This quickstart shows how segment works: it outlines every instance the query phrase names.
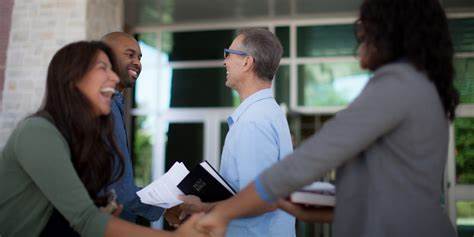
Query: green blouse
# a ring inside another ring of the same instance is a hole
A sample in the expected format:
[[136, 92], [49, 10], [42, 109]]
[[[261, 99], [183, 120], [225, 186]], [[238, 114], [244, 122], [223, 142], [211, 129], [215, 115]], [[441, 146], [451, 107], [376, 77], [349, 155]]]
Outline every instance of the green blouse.
[[38, 236], [50, 218], [54, 206], [69, 222], [73, 228], [82, 236], [104, 236], [106, 223], [109, 221], [110, 215], [100, 212], [89, 196], [85, 187], [78, 176], [71, 161], [69, 146], [64, 138], [52, 123], [43, 118], [37, 117], [31, 117], [21, 122], [9, 138], [0, 156], [0, 236], [6, 237], [13, 236]]

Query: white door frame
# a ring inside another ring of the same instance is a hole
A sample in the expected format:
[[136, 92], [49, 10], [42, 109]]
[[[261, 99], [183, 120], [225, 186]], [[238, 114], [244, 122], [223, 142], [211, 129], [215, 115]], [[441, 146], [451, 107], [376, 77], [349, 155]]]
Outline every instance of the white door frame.
[[204, 125], [203, 134], [204, 143], [203, 156], [204, 160], [206, 160], [218, 170], [220, 163], [220, 149], [221, 145], [220, 136], [220, 126], [222, 122], [226, 122], [228, 117], [235, 108], [229, 107], [224, 108], [176, 108], [170, 109], [160, 114], [156, 118], [157, 127], [155, 132], [156, 136], [156, 142], [153, 148], [153, 159], [152, 163], [153, 169], [153, 180], [164, 174], [165, 170], [165, 155], [167, 125], [171, 123], [201, 123]]

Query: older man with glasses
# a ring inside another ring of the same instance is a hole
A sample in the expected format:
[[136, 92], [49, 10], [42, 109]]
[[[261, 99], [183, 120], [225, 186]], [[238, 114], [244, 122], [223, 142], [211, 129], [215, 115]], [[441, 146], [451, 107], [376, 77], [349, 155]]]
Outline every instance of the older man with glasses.
[[[274, 99], [271, 86], [280, 61], [283, 49], [280, 42], [272, 33], [265, 29], [255, 28], [241, 29], [228, 49], [224, 49], [224, 65], [226, 69], [226, 86], [235, 90], [240, 95], [241, 103], [228, 119], [229, 131], [226, 137], [221, 159], [220, 173], [230, 184], [235, 190], [240, 190], [250, 183], [266, 168], [277, 162], [292, 151], [292, 142], [287, 120], [284, 114]], [[272, 211], [256, 217], [239, 219], [232, 221], [225, 236], [240, 236], [244, 237], [259, 236], [288, 237], [295, 236], [295, 219], [286, 213], [269, 206], [266, 211]], [[196, 196], [186, 196], [182, 198], [184, 202], [179, 208], [181, 213], [188, 214], [201, 211], [209, 211], [216, 203], [202, 203]]]

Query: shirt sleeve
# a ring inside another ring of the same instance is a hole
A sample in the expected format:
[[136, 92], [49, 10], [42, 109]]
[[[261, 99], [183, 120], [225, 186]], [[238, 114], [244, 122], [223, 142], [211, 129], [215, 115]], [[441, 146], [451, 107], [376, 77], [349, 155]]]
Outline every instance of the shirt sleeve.
[[105, 232], [105, 227], [109, 220], [110, 216], [99, 211], [93, 203], [89, 196], [87, 191], [78, 176], [72, 164], [69, 149], [67, 143], [59, 132], [52, 124], [41, 118], [29, 118], [24, 124], [15, 140], [14, 151], [21, 166], [31, 178], [35, 184], [52, 204], [69, 222], [74, 230], [75, 230], [82, 236], [103, 236]]
[[[122, 97], [118, 95], [114, 97], [111, 109], [114, 122], [114, 130], [115, 140], [124, 157], [124, 172], [122, 177], [116, 182], [110, 185], [109, 188], [115, 189], [117, 196], [117, 200], [124, 207], [120, 216], [123, 219], [134, 222], [137, 215], [141, 216], [150, 221], [155, 221], [159, 219], [164, 211], [162, 208], [142, 203], [136, 193], [142, 188], [137, 187], [134, 181], [132, 161], [130, 155], [127, 138], [127, 133], [125, 127], [122, 113], [123, 109], [122, 103], [121, 101]], [[117, 160], [121, 159], [117, 155], [113, 158]], [[118, 171], [117, 165], [114, 168], [114, 172]]]
[[239, 127], [238, 134], [234, 147], [233, 153], [239, 178], [239, 190], [243, 189], [248, 184], [252, 181], [264, 170], [279, 160], [279, 151], [275, 130], [271, 129], [271, 125], [263, 122], [242, 122]]
[[280, 162], [264, 172], [259, 178], [261, 184], [260, 191], [262, 198], [270, 201], [280, 197], [284, 197], [296, 190], [315, 181], [331, 170], [341, 165], [346, 161], [356, 156], [385, 134], [396, 128], [407, 116], [410, 99], [403, 95], [409, 89], [400, 77], [395, 74], [386, 73], [372, 78], [362, 92], [346, 109], [336, 114], [334, 118], [329, 121], [314, 135], [307, 140], [295, 151]]
[[161, 217], [164, 210], [163, 208], [145, 204], [141, 202], [139, 197], [136, 194], [135, 196], [132, 200], [127, 203], [129, 210], [130, 210], [136, 215], [142, 216], [143, 217], [150, 221], [157, 221]]

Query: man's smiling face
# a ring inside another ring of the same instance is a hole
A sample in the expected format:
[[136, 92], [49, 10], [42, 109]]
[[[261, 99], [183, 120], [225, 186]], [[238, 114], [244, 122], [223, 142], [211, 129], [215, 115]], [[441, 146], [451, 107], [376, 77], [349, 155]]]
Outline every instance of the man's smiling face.
[[136, 40], [128, 37], [123, 36], [118, 38], [109, 44], [113, 51], [117, 59], [122, 75], [120, 79], [120, 83], [119, 87], [123, 89], [133, 87], [141, 71], [141, 60], [142, 54], [139, 46]]

